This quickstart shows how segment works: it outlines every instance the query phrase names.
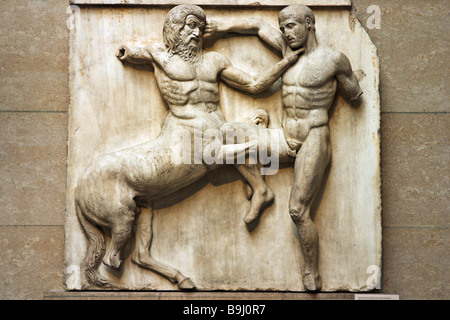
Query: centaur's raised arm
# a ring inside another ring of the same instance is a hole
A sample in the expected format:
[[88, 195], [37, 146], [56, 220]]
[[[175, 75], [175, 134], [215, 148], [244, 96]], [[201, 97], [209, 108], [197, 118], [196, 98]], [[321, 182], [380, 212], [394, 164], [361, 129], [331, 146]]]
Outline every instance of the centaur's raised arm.
[[205, 36], [207, 37], [217, 33], [234, 33], [252, 35], [256, 35], [270, 46], [279, 52], [284, 54], [286, 51], [287, 45], [280, 30], [259, 19], [241, 19], [243, 20], [217, 21], [208, 21], [205, 31]]

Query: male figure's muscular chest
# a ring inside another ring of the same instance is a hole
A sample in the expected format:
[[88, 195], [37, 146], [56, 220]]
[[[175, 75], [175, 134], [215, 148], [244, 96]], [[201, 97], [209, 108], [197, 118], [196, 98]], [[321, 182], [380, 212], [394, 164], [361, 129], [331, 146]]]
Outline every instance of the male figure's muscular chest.
[[283, 85], [288, 86], [299, 86], [306, 89], [308, 88], [315, 89], [324, 86], [334, 79], [335, 72], [335, 68], [334, 64], [331, 60], [321, 56], [322, 55], [313, 55], [311, 56], [301, 56], [297, 62], [286, 71], [282, 78]]

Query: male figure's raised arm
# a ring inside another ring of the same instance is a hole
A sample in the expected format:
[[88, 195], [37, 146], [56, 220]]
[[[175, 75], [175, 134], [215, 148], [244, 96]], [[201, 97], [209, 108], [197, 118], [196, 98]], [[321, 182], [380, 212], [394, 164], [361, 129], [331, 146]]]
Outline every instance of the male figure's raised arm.
[[235, 33], [251, 35], [256, 35], [274, 49], [283, 54], [286, 52], [287, 45], [280, 30], [273, 27], [264, 21], [257, 19], [244, 19], [240, 20], [235, 20], [216, 22], [218, 21], [208, 21], [205, 30], [205, 37], [209, 37], [216, 33]]
[[364, 93], [360, 87], [359, 82], [357, 78], [352, 69], [349, 59], [343, 53], [339, 53], [335, 62], [336, 66], [336, 76], [340, 88], [344, 98], [351, 102], [356, 100]]
[[130, 47], [123, 45], [118, 48], [116, 55], [120, 61], [132, 64], [148, 64], [154, 61], [151, 53], [148, 47]]
[[251, 76], [245, 72], [232, 66], [228, 59], [224, 56], [221, 55], [222, 64], [224, 65], [220, 74], [220, 78], [231, 87], [254, 94], [262, 92], [270, 88], [282, 75], [290, 65], [297, 61], [299, 54], [304, 51], [304, 47], [287, 55], [279, 62], [268, 70], [254, 76]]

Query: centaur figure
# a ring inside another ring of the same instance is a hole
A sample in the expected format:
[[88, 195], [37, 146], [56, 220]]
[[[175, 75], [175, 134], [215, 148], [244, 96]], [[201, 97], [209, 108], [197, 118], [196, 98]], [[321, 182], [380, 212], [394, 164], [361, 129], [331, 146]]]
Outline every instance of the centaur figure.
[[[194, 283], [177, 270], [152, 259], [150, 252], [152, 237], [152, 210], [139, 210], [147, 204], [151, 208], [152, 201], [182, 188], [197, 180], [214, 168], [205, 164], [188, 164], [172, 160], [185, 148], [180, 138], [188, 131], [193, 139], [195, 128], [202, 127], [200, 135], [209, 130], [219, 130], [226, 121], [220, 109], [218, 86], [220, 79], [230, 86], [251, 93], [261, 92], [269, 88], [297, 58], [301, 50], [293, 52], [271, 68], [263, 73], [253, 77], [235, 68], [225, 56], [218, 52], [202, 52], [202, 39], [206, 21], [205, 13], [200, 7], [193, 5], [180, 5], [170, 10], [165, 21], [163, 33], [164, 44], [155, 43], [143, 48], [120, 47], [117, 56], [121, 61], [133, 64], [152, 64], [161, 95], [169, 110], [163, 124], [161, 134], [150, 142], [99, 157], [86, 170], [78, 183], [75, 194], [76, 211], [89, 242], [85, 264], [86, 277], [91, 284], [104, 287], [109, 283], [99, 275], [98, 269], [101, 262], [112, 268], [119, 268], [121, 264], [121, 252], [131, 235], [133, 224], [137, 221], [136, 241], [132, 261], [139, 266], [156, 272], [177, 284], [180, 289], [194, 289]], [[252, 203], [246, 217], [256, 217], [261, 208], [273, 200], [273, 193], [268, 189], [256, 167], [239, 166], [238, 169], [253, 189]], [[102, 228], [111, 231], [111, 239], [105, 251], [106, 244]], [[210, 141], [204, 141], [203, 145], [207, 148]]]

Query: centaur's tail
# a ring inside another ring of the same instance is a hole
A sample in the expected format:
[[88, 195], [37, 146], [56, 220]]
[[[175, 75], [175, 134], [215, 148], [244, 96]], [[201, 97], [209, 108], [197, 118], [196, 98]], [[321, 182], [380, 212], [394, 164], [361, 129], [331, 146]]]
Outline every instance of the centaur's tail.
[[85, 272], [87, 280], [92, 284], [99, 287], [104, 287], [109, 285], [107, 280], [104, 279], [99, 275], [98, 268], [102, 260], [105, 253], [105, 239], [103, 234], [101, 230], [84, 216], [77, 201], [76, 206], [76, 210], [78, 218], [83, 228], [88, 239], [89, 243], [85, 259]]

